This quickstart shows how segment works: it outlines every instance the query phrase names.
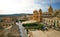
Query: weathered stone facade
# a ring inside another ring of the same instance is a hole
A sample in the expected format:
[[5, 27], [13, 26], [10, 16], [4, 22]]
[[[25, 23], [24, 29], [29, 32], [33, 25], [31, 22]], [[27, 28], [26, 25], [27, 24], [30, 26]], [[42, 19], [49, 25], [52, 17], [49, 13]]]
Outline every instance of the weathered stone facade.
[[33, 18], [32, 16], [33, 20], [39, 21], [37, 22], [42, 22], [42, 15], [41, 17], [42, 13], [42, 10], [40, 9], [39, 11], [35, 10], [34, 12], [33, 10]]

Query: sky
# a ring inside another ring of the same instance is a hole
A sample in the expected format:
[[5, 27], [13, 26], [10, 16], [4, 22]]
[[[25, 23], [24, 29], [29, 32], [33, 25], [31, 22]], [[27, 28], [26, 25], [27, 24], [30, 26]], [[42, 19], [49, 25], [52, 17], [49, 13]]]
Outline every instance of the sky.
[[33, 13], [34, 10], [37, 10], [42, 9], [42, 11], [47, 11], [47, 10], [50, 5], [50, 1], [51, 3], [51, 7], [52, 5], [53, 9], [60, 9], [60, 0], [0, 0], [0, 14], [16, 14], [25, 13], [29, 13], [29, 14]]

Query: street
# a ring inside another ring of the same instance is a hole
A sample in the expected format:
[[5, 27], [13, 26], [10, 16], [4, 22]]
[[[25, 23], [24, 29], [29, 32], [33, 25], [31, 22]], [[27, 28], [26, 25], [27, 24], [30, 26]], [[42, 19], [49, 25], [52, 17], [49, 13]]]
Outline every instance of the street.
[[21, 22], [19, 21], [20, 22], [16, 23], [19, 27], [20, 32], [20, 36], [23, 37], [28, 37], [27, 34], [27, 33], [24, 27], [23, 27]]

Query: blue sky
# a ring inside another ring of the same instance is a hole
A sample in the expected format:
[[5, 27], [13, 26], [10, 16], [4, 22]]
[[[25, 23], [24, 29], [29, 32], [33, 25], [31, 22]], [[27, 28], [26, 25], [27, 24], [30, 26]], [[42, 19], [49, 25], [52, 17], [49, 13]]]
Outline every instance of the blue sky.
[[55, 9], [60, 9], [60, 2], [52, 4], [52, 7]]
[[48, 8], [50, 4], [50, 1], [53, 8], [54, 9], [60, 9], [60, 0], [0, 0], [0, 14], [13, 14], [26, 13], [33, 13], [34, 10], [37, 10], [42, 9], [43, 11], [47, 11]]

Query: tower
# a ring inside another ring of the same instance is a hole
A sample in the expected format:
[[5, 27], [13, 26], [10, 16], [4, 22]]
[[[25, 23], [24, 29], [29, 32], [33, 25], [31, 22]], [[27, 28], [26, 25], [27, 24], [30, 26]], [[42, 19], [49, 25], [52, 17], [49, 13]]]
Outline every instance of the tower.
[[53, 9], [51, 5], [50, 5], [48, 9], [49, 14], [52, 14], [53, 13]]
[[37, 22], [38, 18], [38, 12], [39, 11], [35, 10], [33, 12], [33, 20], [36, 20]]
[[40, 8], [38, 15], [38, 21], [41, 22], [42, 22], [42, 10]]
[[52, 0], [50, 0], [50, 5], [48, 9], [49, 14], [51, 14], [52, 16], [53, 11], [52, 4]]

